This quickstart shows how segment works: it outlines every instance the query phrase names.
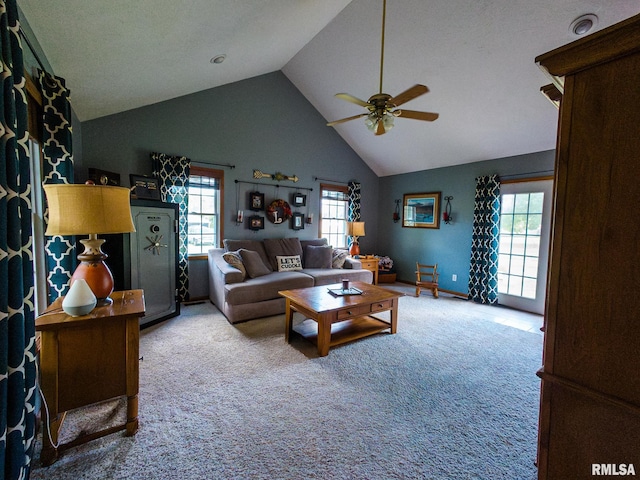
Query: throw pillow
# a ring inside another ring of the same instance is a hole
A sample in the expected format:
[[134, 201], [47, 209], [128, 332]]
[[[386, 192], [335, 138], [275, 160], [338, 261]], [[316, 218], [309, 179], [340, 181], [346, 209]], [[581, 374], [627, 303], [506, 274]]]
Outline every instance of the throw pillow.
[[329, 269], [332, 265], [332, 249], [328, 246], [318, 246], [308, 245], [305, 249], [304, 262], [305, 268], [316, 268]]
[[246, 270], [239, 252], [225, 252], [222, 257], [228, 264], [239, 270], [242, 274], [242, 278], [244, 282], [244, 280], [247, 274]]
[[276, 259], [277, 256], [291, 256], [298, 255], [302, 258], [303, 251], [299, 239], [295, 237], [291, 238], [267, 239], [263, 241], [267, 256], [271, 263], [271, 267], [274, 271], [278, 269], [278, 265]]
[[343, 268], [345, 262], [348, 255], [348, 251], [340, 249], [334, 249], [332, 253], [332, 268], [336, 268], [338, 269]]
[[240, 249], [239, 251], [248, 276], [251, 278], [255, 278], [261, 276], [266, 275], [270, 273], [270, 271], [264, 263], [261, 258], [259, 253], [254, 251], [244, 249]]
[[276, 259], [278, 272], [287, 271], [302, 270], [302, 265], [300, 255], [296, 255], [292, 256], [276, 256]]

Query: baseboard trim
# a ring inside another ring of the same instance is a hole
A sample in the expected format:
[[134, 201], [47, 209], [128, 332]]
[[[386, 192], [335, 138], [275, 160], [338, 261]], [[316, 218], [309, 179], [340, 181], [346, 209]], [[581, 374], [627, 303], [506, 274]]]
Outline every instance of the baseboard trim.
[[[439, 292], [449, 294], [459, 298], [467, 300], [468, 298], [468, 293], [461, 292], [445, 289], [438, 288]], [[401, 283], [415, 286], [415, 282], [412, 282], [404, 280], [397, 280], [398, 283]]]

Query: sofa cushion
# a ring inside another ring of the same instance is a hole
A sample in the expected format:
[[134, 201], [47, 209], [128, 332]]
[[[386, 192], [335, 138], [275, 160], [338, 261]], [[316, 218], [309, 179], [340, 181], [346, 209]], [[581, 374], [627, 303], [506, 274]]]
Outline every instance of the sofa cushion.
[[273, 271], [277, 271], [278, 267], [276, 260], [276, 256], [290, 256], [299, 255], [302, 259], [303, 252], [299, 238], [281, 238], [279, 239], [265, 239], [264, 242], [265, 251]]
[[304, 265], [305, 262], [304, 253], [305, 248], [310, 245], [317, 246], [329, 245], [328, 244], [328, 242], [326, 238], [319, 238], [321, 239], [302, 240], [300, 241], [303, 252], [302, 260]]
[[348, 251], [343, 249], [333, 249], [332, 254], [332, 268], [340, 269], [343, 268], [345, 262], [348, 256]]
[[247, 273], [243, 263], [242, 258], [239, 252], [225, 252], [222, 257], [228, 264], [239, 270], [242, 274], [242, 281], [246, 278]]
[[251, 278], [254, 278], [272, 273], [266, 265], [265, 265], [258, 252], [250, 250], [244, 249], [240, 249], [239, 251], [248, 276]]
[[278, 292], [284, 290], [312, 287], [314, 286], [314, 279], [310, 276], [298, 271], [292, 272], [272, 272], [266, 275], [253, 279], [247, 279], [244, 283], [229, 284], [225, 285], [225, 302], [231, 305], [241, 305], [281, 298]]
[[270, 263], [266, 253], [263, 241], [259, 240], [240, 240], [226, 239], [222, 241], [226, 251], [237, 251], [243, 249], [259, 252], [258, 253], [264, 264], [268, 267], [269, 271], [273, 271], [273, 268]]
[[332, 249], [327, 245], [320, 246], [306, 245], [304, 252], [304, 264], [305, 268], [332, 268]]
[[370, 270], [334, 269], [303, 269], [302, 272], [313, 277], [315, 286], [320, 286], [332, 284], [340, 284], [343, 279], [347, 279], [350, 281], [360, 281], [371, 284], [373, 281], [373, 274]]
[[276, 256], [277, 270], [279, 272], [289, 271], [302, 270], [302, 266], [301, 259], [300, 255], [286, 256], [281, 256]]

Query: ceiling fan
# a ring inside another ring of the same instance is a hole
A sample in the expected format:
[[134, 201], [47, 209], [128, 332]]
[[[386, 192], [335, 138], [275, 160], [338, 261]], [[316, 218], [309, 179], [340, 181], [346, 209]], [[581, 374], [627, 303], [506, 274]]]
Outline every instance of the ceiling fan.
[[436, 113], [415, 111], [397, 108], [403, 104], [430, 91], [426, 86], [417, 84], [394, 97], [382, 91], [383, 78], [384, 48], [386, 9], [386, 0], [383, 0], [382, 25], [380, 71], [380, 86], [379, 93], [373, 95], [366, 101], [362, 100], [347, 93], [339, 93], [334, 96], [366, 108], [368, 112], [341, 119], [327, 123], [327, 126], [334, 126], [357, 118], [366, 117], [365, 123], [370, 130], [374, 131], [376, 135], [381, 135], [393, 128], [395, 117], [400, 117], [426, 121], [435, 121], [440, 115]]

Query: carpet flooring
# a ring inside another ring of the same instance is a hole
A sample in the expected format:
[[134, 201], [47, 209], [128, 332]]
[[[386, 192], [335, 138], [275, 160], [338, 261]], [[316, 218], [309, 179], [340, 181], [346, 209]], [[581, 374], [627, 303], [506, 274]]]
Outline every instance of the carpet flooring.
[[[493, 322], [497, 307], [489, 307], [446, 296], [435, 299], [426, 294], [418, 298], [407, 296], [400, 299], [398, 334], [384, 333], [331, 349], [328, 357], [318, 357], [314, 346], [300, 338], [284, 343], [284, 315], [230, 325], [210, 302], [183, 307], [181, 315], [141, 332], [140, 355], [139, 433], [131, 438], [119, 432], [64, 452], [55, 464], [43, 468], [39, 462], [40, 438], [37, 445], [31, 479], [374, 479], [484, 479], [533, 480], [537, 474], [535, 466], [539, 381], [535, 374], [541, 363], [542, 335]], [[112, 401], [70, 412], [62, 431], [63, 443], [99, 423], [123, 422], [125, 413], [123, 401]], [[389, 287], [411, 294], [412, 288], [396, 284]]]

